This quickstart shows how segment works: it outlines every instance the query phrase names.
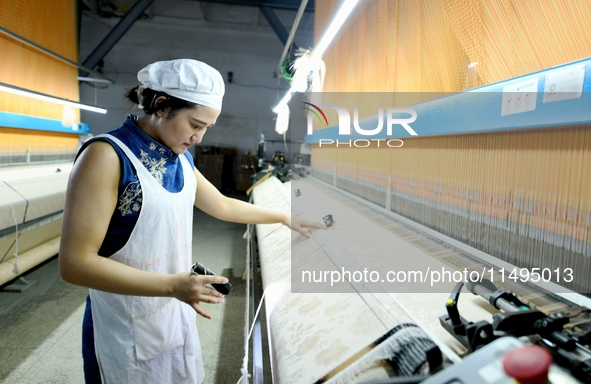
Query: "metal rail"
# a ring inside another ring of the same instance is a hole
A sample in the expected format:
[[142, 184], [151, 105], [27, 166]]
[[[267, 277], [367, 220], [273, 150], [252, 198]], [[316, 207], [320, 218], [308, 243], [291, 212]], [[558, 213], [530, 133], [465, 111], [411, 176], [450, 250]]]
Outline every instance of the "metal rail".
[[68, 59], [32, 41], [9, 30], [1, 26], [0, 27], [0, 31], [11, 37], [32, 47], [38, 50], [62, 61], [68, 64], [90, 73], [106, 81], [110, 84], [115, 83], [111, 80], [106, 78], [97, 72], [82, 65]]

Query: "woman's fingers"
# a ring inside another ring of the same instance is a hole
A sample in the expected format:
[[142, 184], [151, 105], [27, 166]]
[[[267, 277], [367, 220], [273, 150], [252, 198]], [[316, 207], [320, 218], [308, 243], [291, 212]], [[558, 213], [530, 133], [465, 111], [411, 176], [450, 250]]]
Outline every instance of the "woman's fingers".
[[206, 287], [207, 291], [203, 293], [199, 301], [215, 304], [216, 303], [220, 303], [224, 302], [224, 296], [220, 293], [212, 289], [207, 288]]
[[196, 281], [196, 286], [193, 286], [194, 294], [193, 296], [196, 296], [196, 300], [198, 301], [210, 303], [219, 303], [224, 302], [224, 295], [214, 289], [206, 286], [208, 284], [224, 284], [228, 282], [228, 279], [222, 276], [200, 275], [192, 275], [194, 281]]
[[191, 305], [199, 315], [208, 319], [212, 319], [212, 316], [201, 308], [198, 303], [195, 303]]
[[228, 281], [228, 279], [222, 276], [212, 275], [197, 275], [200, 282], [200, 283], [205, 284], [226, 284]]
[[326, 229], [327, 229], [326, 225], [322, 223], [316, 222], [305, 221], [303, 225], [302, 223], [302, 226], [311, 228]]
[[195, 275], [187, 273], [181, 273], [176, 275], [178, 282], [174, 291], [174, 296], [181, 301], [185, 302], [195, 309], [195, 311], [205, 318], [211, 319], [211, 315], [202, 309], [199, 304], [201, 303], [216, 304], [224, 302], [224, 295], [206, 285], [209, 284], [224, 284], [228, 282], [228, 279], [222, 276], [202, 275]]
[[299, 233], [306, 238], [309, 238], [310, 236], [309, 232], [305, 228], [327, 229], [326, 225], [322, 223], [303, 220], [297, 217], [293, 217], [291, 223], [291, 229]]
[[323, 229], [327, 229], [326, 225], [322, 223], [304, 220], [296, 217], [294, 222], [302, 227], [305, 227]]
[[199, 284], [196, 290], [195, 295], [197, 297], [191, 297], [187, 303], [191, 305], [199, 315], [208, 319], [212, 318], [210, 314], [202, 309], [199, 303], [201, 302], [211, 304], [218, 304], [224, 302], [224, 296], [218, 292], [213, 289], [204, 286], [204, 284]]

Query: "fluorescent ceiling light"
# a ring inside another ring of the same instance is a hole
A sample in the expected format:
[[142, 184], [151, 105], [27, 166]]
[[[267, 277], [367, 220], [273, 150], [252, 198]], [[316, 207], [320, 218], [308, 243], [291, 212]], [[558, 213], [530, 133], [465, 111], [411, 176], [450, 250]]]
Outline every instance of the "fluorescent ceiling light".
[[286, 94], [283, 98], [278, 105], [273, 108], [273, 112], [278, 113], [281, 106], [286, 105], [290, 100], [292, 96], [292, 92], [294, 92], [294, 90], [292, 87]]
[[343, 2], [335, 15], [326, 31], [324, 33], [319, 42], [312, 52], [311, 59], [319, 58], [321, 57], [340, 29], [345, 21], [348, 17], [359, 0], [345, 0]]
[[76, 108], [87, 110], [103, 114], [106, 114], [107, 110], [105, 109], [87, 105], [65, 99], [55, 97], [41, 93], [3, 83], [0, 83], [0, 91], [3, 91], [19, 95], [55, 103], [59, 104], [66, 105]]
[[[328, 27], [320, 39], [317, 45], [312, 52], [310, 60], [319, 59], [324, 53], [329, 45], [332, 41], [343, 24], [359, 1], [360, 0], [344, 0], [332, 20]], [[276, 114], [280, 105], [285, 104], [291, 99], [291, 93], [296, 91], [292, 87], [281, 101], [273, 110]]]
[[113, 82], [109, 80], [100, 78], [89, 77], [85, 77], [79, 76], [78, 79], [79, 81], [83, 81], [92, 83], [96, 83], [113, 84]]

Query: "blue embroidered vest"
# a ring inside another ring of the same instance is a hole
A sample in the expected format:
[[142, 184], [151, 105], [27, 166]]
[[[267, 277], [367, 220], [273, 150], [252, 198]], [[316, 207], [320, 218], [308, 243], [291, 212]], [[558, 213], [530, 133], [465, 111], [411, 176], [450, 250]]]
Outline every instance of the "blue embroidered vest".
[[[121, 164], [121, 183], [119, 187], [117, 204], [110, 221], [106, 235], [99, 251], [99, 255], [109, 257], [123, 247], [128, 240], [138, 219], [142, 204], [142, 190], [135, 169], [129, 160], [116, 144], [106, 138], [92, 138], [83, 145], [79, 152], [80, 153], [93, 141], [102, 140], [110, 143], [118, 154]], [[177, 192], [181, 190], [184, 184], [182, 168], [179, 156], [167, 147], [146, 135], [136, 124], [137, 116], [129, 115], [123, 124], [118, 128], [107, 133], [117, 138], [127, 145], [156, 180], [166, 189], [170, 192]], [[184, 154], [192, 165], [194, 164], [191, 154], [187, 150]]]

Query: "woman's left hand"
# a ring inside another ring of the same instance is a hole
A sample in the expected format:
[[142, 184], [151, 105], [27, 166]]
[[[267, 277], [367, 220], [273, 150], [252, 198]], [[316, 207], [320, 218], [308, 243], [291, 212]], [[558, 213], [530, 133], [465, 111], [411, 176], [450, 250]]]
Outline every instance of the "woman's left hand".
[[326, 225], [322, 223], [304, 220], [296, 216], [287, 215], [285, 225], [291, 229], [297, 232], [306, 238], [310, 238], [310, 233], [305, 228], [327, 229]]

